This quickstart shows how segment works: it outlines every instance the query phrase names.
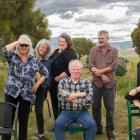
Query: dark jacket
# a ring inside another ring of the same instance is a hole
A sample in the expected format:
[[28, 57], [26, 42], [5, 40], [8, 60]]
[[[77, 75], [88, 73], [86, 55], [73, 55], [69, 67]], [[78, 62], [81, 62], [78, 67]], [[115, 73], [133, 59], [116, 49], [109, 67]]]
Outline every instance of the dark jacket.
[[50, 56], [48, 60], [51, 61], [51, 73], [52, 83], [58, 83], [56, 82], [55, 82], [54, 78], [63, 72], [65, 72], [69, 77], [69, 73], [68, 66], [69, 62], [74, 59], [77, 59], [77, 56], [75, 51], [73, 50], [75, 49], [70, 48], [66, 48], [63, 52], [59, 53], [59, 51], [58, 53], [59, 49], [56, 49], [52, 55]]
[[125, 96], [125, 99], [130, 100], [140, 100], [140, 93], [138, 93], [134, 96], [132, 96], [127, 93]]

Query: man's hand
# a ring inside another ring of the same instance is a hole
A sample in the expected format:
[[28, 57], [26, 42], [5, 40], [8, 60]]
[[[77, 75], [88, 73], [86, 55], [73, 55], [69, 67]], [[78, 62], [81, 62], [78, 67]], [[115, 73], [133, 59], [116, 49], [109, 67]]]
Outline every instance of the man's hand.
[[68, 101], [72, 101], [78, 98], [78, 97], [82, 97], [86, 96], [86, 93], [84, 92], [74, 92], [68, 97]]
[[101, 78], [104, 83], [109, 83], [110, 81], [109, 77], [103, 74], [102, 76], [101, 74]]
[[98, 75], [98, 77], [102, 75], [103, 73], [103, 71], [98, 69], [97, 68], [95, 72], [94, 72], [97, 77]]

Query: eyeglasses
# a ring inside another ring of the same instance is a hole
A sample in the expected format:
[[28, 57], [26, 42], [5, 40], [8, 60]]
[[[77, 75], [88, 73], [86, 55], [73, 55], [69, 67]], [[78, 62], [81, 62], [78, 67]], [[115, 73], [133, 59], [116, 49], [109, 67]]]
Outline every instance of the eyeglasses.
[[22, 48], [25, 47], [26, 48], [30, 46], [27, 44], [20, 44], [21, 49]]

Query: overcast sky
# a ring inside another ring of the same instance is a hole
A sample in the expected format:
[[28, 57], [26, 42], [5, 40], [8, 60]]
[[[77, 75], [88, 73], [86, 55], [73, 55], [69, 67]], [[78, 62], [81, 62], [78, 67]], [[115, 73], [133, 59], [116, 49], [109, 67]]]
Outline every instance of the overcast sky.
[[109, 32], [111, 41], [130, 41], [131, 39], [130, 35], [133, 30], [137, 25], [138, 22], [140, 18], [140, 0], [86, 0], [37, 0], [37, 2], [36, 7], [40, 9], [45, 13], [49, 23], [49, 28], [51, 29], [52, 33], [52, 37], [58, 36], [59, 35], [63, 32], [67, 33], [73, 37], [83, 37], [90, 38], [94, 40], [96, 37], [99, 30], [108, 30]]

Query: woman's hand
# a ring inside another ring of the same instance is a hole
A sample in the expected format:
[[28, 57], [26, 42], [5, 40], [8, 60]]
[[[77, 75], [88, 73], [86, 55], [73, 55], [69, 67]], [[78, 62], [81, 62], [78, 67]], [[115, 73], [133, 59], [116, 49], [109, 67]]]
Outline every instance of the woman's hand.
[[54, 78], [56, 82], [58, 82], [62, 79], [68, 76], [67, 75], [65, 72], [63, 72]]
[[138, 93], [137, 88], [134, 89], [129, 92], [129, 95], [134, 96]]
[[134, 105], [140, 108], [140, 101], [138, 100], [133, 100]]
[[33, 85], [32, 90], [33, 91], [31, 92], [36, 93], [37, 90], [39, 86], [38, 82], [37, 82]]
[[18, 44], [19, 46], [19, 41], [15, 41], [11, 43], [5, 46], [5, 47], [7, 50], [9, 52], [17, 48], [16, 47]]

